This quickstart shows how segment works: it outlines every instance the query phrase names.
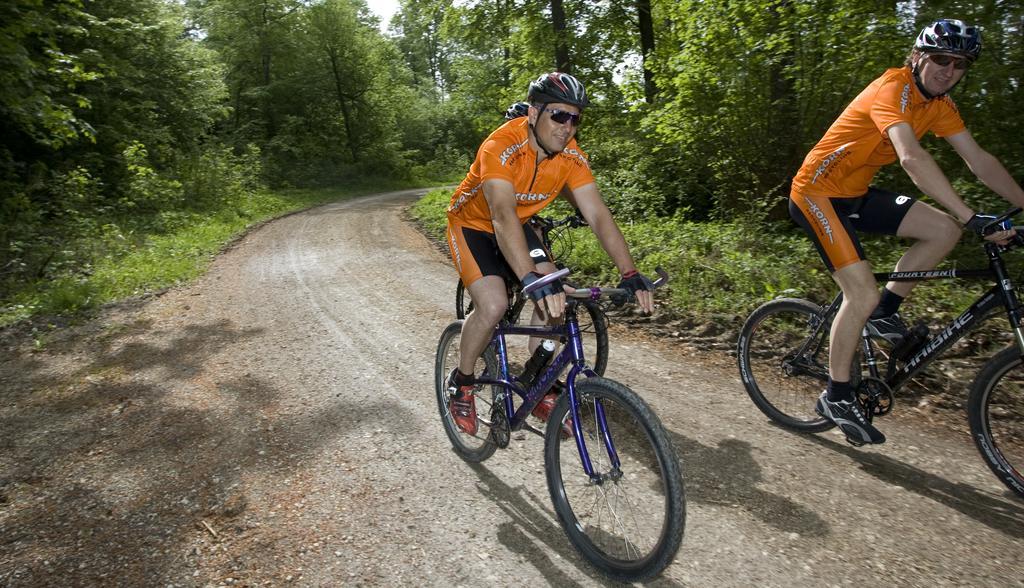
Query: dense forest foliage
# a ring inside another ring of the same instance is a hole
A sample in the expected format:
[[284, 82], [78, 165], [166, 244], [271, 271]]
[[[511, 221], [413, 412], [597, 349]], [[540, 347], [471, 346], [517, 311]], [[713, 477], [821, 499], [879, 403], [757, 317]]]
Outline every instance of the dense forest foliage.
[[[594, 98], [578, 137], [590, 156], [610, 206], [621, 219], [749, 225], [759, 231], [790, 231], [783, 209], [790, 178], [806, 152], [851, 98], [886, 68], [901, 65], [919, 28], [936, 17], [958, 17], [983, 29], [983, 56], [952, 94], [979, 143], [1002, 159], [1015, 177], [1024, 177], [1024, 135], [1019, 109], [1024, 93], [1024, 8], [1017, 2], [996, 1], [740, 0], [405, 0], [384, 31], [363, 0], [12, 0], [0, 6], [0, 125], [0, 304], [12, 305], [31, 284], [81, 283], [100, 260], [118, 257], [213, 214], [251, 215], [259, 194], [288, 187], [334, 186], [363, 178], [386, 178], [410, 183], [457, 180], [483, 137], [501, 122], [501, 114], [539, 73], [560, 68], [581, 78]], [[968, 200], [1001, 209], [941, 141], [927, 144]], [[878, 181], [891, 188], [911, 188], [904, 174], [890, 168]]]

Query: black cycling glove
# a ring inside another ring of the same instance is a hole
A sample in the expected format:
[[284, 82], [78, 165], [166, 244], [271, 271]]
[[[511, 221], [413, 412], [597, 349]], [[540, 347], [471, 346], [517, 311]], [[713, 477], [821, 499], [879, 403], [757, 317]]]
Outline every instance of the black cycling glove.
[[998, 224], [983, 232], [983, 229], [998, 218], [994, 215], [983, 213], [976, 213], [963, 225], [966, 229], [970, 230], [979, 236], [983, 237], [999, 230], [1005, 230], [1009, 228], [1005, 222]]
[[652, 280], [635, 270], [625, 273], [618, 285], [618, 288], [625, 289], [632, 295], [641, 290], [650, 291], [654, 291]]
[[[530, 298], [535, 301], [541, 301], [547, 296], [556, 294], [564, 291], [561, 279], [557, 279], [529, 293]], [[522, 278], [521, 283], [524, 289], [534, 282], [545, 276], [536, 272], [529, 272]]]

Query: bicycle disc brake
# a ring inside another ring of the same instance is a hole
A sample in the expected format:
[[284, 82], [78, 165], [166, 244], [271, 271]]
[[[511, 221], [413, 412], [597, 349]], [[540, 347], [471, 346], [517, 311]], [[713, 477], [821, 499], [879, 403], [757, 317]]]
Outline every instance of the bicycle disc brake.
[[503, 401], [496, 401], [492, 406], [490, 418], [491, 422], [490, 436], [492, 441], [500, 448], [507, 448], [510, 442], [510, 430], [509, 423], [504, 408]]
[[882, 416], [888, 414], [892, 409], [894, 401], [894, 396], [890, 387], [881, 379], [869, 376], [865, 376], [858, 387], [857, 392], [858, 400], [864, 410], [865, 415], [870, 422], [874, 416]]

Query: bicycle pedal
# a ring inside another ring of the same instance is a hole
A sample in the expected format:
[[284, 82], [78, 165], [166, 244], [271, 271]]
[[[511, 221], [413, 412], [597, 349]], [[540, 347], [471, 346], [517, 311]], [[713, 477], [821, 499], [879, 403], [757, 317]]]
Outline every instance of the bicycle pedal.
[[522, 429], [536, 434], [539, 436], [544, 437], [545, 433], [541, 430], [536, 428], [527, 422], [523, 422]]
[[863, 447], [866, 443], [862, 441], [855, 439], [852, 437], [844, 435], [845, 438], [848, 443], [856, 447]]

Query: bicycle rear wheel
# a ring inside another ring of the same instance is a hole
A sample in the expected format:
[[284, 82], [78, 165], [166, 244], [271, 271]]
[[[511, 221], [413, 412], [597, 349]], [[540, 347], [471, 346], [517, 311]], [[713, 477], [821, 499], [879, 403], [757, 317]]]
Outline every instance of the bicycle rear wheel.
[[473, 308], [473, 304], [470, 296], [469, 296], [463, 283], [460, 278], [457, 284], [455, 296], [456, 318], [460, 320], [465, 319], [472, 310]]
[[[656, 416], [641, 398], [622, 384], [600, 377], [577, 380], [580, 425], [591, 462], [599, 479], [593, 482], [584, 471], [574, 437], [563, 434], [561, 425], [570, 419], [568, 394], [563, 394], [549, 417], [545, 442], [545, 461], [548, 486], [556, 513], [571, 542], [587, 561], [612, 578], [623, 581], [642, 581], [660, 574], [673, 560], [681, 543], [685, 526], [685, 496], [678, 457], [667, 433]], [[609, 438], [619, 460], [619, 466], [614, 466], [598, 425], [599, 411], [603, 412]]]
[[[446, 433], [456, 453], [465, 460], [471, 462], [482, 462], [491, 456], [497, 448], [491, 438], [491, 428], [489, 424], [493, 409], [502, 391], [501, 386], [477, 386], [475, 391], [476, 407], [478, 418], [478, 429], [475, 435], [469, 435], [461, 430], [454, 421], [449, 408], [449, 395], [445, 385], [447, 377], [458, 364], [462, 321], [457, 321], [448, 325], [441, 335], [437, 349], [435, 364], [435, 378], [436, 396], [441, 419]], [[474, 374], [497, 377], [498, 373], [498, 362], [492, 347], [488, 346], [474, 366]]]
[[972, 436], [984, 460], [996, 476], [1009, 488], [1024, 498], [1024, 394], [1024, 366], [1019, 349], [1015, 346], [1003, 350], [987, 363], [972, 384], [967, 403], [967, 410]]
[[[764, 414], [774, 421], [789, 428], [805, 432], [821, 432], [835, 425], [815, 413], [815, 404], [828, 381], [829, 327], [818, 306], [808, 301], [799, 299], [777, 299], [764, 304], [753, 312], [742, 327], [737, 352], [741, 379], [751, 399]], [[852, 377], [859, 379], [859, 368]]]

